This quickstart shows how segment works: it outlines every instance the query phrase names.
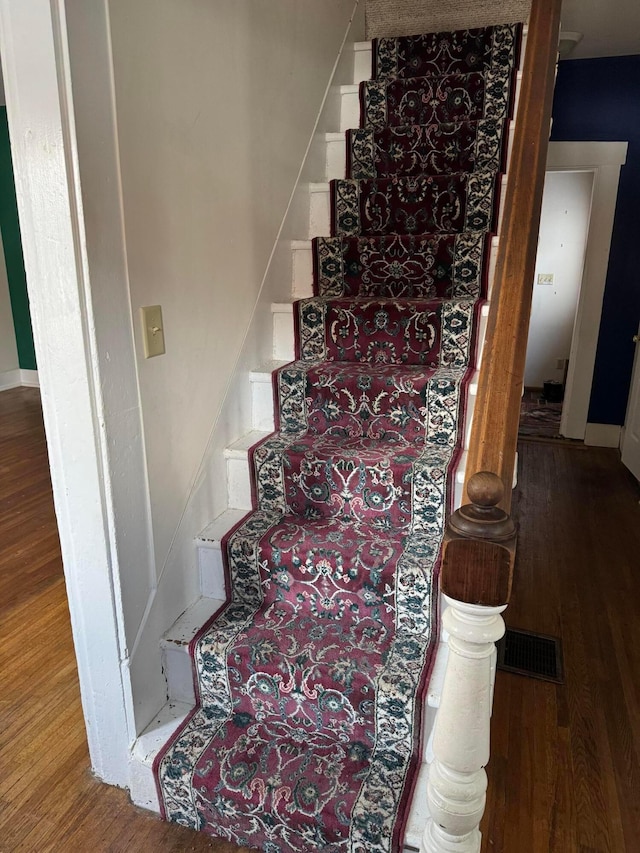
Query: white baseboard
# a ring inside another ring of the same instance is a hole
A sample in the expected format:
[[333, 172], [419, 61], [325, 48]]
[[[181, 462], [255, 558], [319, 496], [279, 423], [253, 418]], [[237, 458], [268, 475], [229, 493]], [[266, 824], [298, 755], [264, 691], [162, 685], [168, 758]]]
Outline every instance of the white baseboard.
[[28, 387], [39, 387], [39, 378], [37, 370], [30, 370], [20, 369], [20, 385]]
[[6, 371], [0, 373], [0, 391], [7, 390], [18, 387], [39, 387], [39, 379], [37, 370], [26, 370], [17, 368], [17, 369]]
[[22, 384], [19, 369], [13, 369], [15, 370], [4, 371], [0, 373], [0, 391], [8, 390], [13, 388], [18, 387]]
[[585, 432], [584, 443], [589, 446], [607, 447], [618, 448], [620, 444], [621, 434], [621, 425], [587, 423]]

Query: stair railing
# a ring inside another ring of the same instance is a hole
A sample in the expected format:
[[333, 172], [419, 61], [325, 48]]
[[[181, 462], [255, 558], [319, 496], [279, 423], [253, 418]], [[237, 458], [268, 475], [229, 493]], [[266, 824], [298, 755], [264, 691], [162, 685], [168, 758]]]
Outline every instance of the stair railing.
[[479, 853], [481, 841], [479, 826], [485, 807], [487, 780], [484, 768], [489, 759], [489, 735], [497, 641], [506, 630], [501, 614], [509, 604], [516, 542], [515, 527], [509, 516], [534, 273], [555, 76], [561, 0], [532, 0], [523, 70], [489, 316], [467, 460], [466, 503], [450, 519], [443, 547], [441, 588], [447, 605], [442, 623], [449, 636], [449, 654], [433, 742], [434, 759], [430, 767], [427, 794], [430, 816], [423, 838], [421, 853]]

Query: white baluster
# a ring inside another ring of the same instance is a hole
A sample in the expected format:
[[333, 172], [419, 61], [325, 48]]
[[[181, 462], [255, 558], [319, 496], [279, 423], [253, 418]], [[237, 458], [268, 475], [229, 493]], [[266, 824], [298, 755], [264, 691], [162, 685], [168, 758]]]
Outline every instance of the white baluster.
[[436, 721], [433, 748], [435, 758], [430, 767], [427, 794], [431, 818], [426, 826], [422, 844], [422, 853], [479, 853], [481, 835], [478, 827], [485, 808], [487, 780], [484, 768], [489, 759], [490, 723], [493, 686], [495, 642], [504, 634], [505, 628], [501, 614], [508, 606], [479, 606], [458, 601], [445, 595], [448, 606], [443, 616], [443, 625], [449, 633], [449, 656], [440, 705]]

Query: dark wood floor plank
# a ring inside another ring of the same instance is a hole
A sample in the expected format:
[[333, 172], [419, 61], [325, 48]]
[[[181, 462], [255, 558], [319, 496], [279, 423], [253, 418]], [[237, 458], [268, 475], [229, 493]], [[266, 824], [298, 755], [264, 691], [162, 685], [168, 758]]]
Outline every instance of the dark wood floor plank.
[[[521, 442], [519, 480], [514, 507], [520, 530], [512, 603], [504, 615], [508, 625], [561, 637], [564, 646], [565, 684], [557, 686], [500, 671], [497, 676], [493, 722], [492, 758], [488, 768], [490, 792], [483, 825], [483, 853], [532, 851], [536, 853], [635, 853], [640, 835], [640, 635], [640, 510], [638, 485], [623, 467], [615, 450], [595, 448], [578, 449], [564, 443]], [[496, 844], [496, 822], [504, 822], [504, 844]], [[510, 737], [504, 740], [505, 716], [509, 719]]]

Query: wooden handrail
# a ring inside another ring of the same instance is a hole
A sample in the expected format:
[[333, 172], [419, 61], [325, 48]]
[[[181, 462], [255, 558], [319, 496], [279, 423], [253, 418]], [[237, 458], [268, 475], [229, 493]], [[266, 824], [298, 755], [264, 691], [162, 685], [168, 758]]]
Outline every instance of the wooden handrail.
[[503, 216], [491, 300], [491, 304], [466, 467], [468, 481], [475, 472], [487, 471], [496, 473], [504, 483], [504, 496], [500, 505], [508, 512], [510, 504], [535, 264], [555, 76], [561, 0], [532, 0], [525, 56]]
[[447, 605], [442, 622], [449, 635], [449, 652], [433, 738], [433, 760], [428, 771], [427, 798], [430, 816], [423, 837], [421, 853], [444, 853], [455, 848], [468, 853], [479, 853], [481, 845], [479, 825], [484, 810], [487, 778], [484, 768], [489, 759], [490, 729], [495, 643], [504, 633], [502, 614], [510, 599], [517, 536], [509, 513], [522, 388], [555, 73], [561, 0], [532, 0], [527, 43], [494, 282], [467, 463], [466, 502], [449, 518], [442, 553], [441, 588]]

